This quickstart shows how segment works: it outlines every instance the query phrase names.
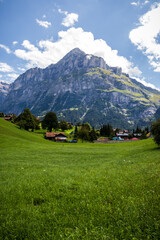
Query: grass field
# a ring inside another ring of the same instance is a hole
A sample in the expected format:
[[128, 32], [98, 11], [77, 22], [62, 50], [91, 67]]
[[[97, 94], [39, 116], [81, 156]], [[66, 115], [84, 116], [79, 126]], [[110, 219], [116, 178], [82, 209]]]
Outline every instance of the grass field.
[[0, 239], [10, 240], [11, 239], [39, 240], [50, 239], [95, 239], [99, 240], [104, 239], [108, 240], [117, 239], [135, 240], [160, 239], [160, 151], [151, 139], [134, 142], [115, 144], [108, 144], [80, 143], [76, 144], [62, 143], [54, 143], [43, 139], [42, 135], [21, 130], [12, 124], [0, 119], [0, 203]]

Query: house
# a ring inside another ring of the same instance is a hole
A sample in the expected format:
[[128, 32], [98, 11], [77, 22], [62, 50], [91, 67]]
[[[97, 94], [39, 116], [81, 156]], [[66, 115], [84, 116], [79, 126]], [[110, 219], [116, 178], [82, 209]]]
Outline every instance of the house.
[[52, 132], [46, 132], [45, 137], [46, 139], [58, 142], [66, 142], [67, 138], [65, 134], [60, 132], [56, 133]]
[[15, 114], [11, 114], [7, 115], [4, 114], [4, 115], [3, 119], [11, 122], [16, 116]]
[[128, 139], [129, 135], [128, 133], [117, 133], [116, 136], [124, 139], [124, 140]]
[[3, 119], [8, 121], [12, 121], [13, 117], [11, 116], [7, 116], [9, 117], [3, 117]]

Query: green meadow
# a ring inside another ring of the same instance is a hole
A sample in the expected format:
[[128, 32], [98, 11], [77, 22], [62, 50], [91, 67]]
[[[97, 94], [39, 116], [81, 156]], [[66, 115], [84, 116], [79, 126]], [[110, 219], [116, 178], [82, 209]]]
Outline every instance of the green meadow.
[[45, 140], [41, 134], [29, 132], [19, 129], [14, 125], [0, 118], [0, 233], [0, 239], [7, 240], [13, 239], [18, 240], [22, 239], [29, 240], [59, 239], [111, 240], [116, 239], [137, 240], [160, 239], [160, 150], [151, 139], [125, 143], [109, 144], [81, 143], [74, 144], [68, 143], [56, 143]]

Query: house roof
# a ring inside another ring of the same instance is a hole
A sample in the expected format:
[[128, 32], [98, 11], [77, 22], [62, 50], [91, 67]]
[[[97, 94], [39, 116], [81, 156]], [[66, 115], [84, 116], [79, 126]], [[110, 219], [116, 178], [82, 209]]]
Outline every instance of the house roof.
[[119, 136], [123, 136], [126, 137], [124, 136], [128, 137], [130, 135], [127, 133], [118, 133], [115, 135]]
[[61, 135], [64, 137], [66, 137], [66, 135], [64, 133], [60, 132], [57, 133], [53, 132], [46, 132], [46, 137], [50, 137], [48, 138], [52, 137], [55, 138], [53, 137], [57, 137]]
[[11, 117], [3, 117], [4, 120], [11, 120], [13, 118]]

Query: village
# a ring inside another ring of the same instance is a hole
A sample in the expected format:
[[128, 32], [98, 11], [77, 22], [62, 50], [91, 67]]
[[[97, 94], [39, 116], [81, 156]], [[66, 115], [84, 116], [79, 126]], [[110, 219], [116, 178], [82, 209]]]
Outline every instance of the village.
[[[130, 141], [135, 141], [151, 137], [151, 133], [149, 132], [149, 128], [147, 127], [143, 130], [137, 126], [136, 129], [130, 130], [114, 128], [109, 124], [103, 124], [100, 129], [95, 129], [91, 127], [89, 123], [77, 123], [74, 127], [71, 122], [63, 121], [65, 120], [58, 121], [55, 113], [47, 113], [43, 120], [36, 118], [27, 108], [27, 114], [24, 118], [24, 112], [17, 116], [13, 113], [8, 115], [0, 112], [0, 117], [7, 121], [17, 124], [21, 128], [23, 128], [27, 130], [32, 129], [33, 132], [32, 126], [26, 129], [24, 121], [25, 123], [29, 114], [33, 118], [36, 123], [34, 131], [43, 131], [43, 135], [45, 139], [56, 142], [71, 143], [76, 143], [81, 140], [82, 142], [107, 143], [114, 143]], [[50, 120], [54, 126], [50, 126], [45, 123], [44, 125], [47, 114], [51, 114]]]

